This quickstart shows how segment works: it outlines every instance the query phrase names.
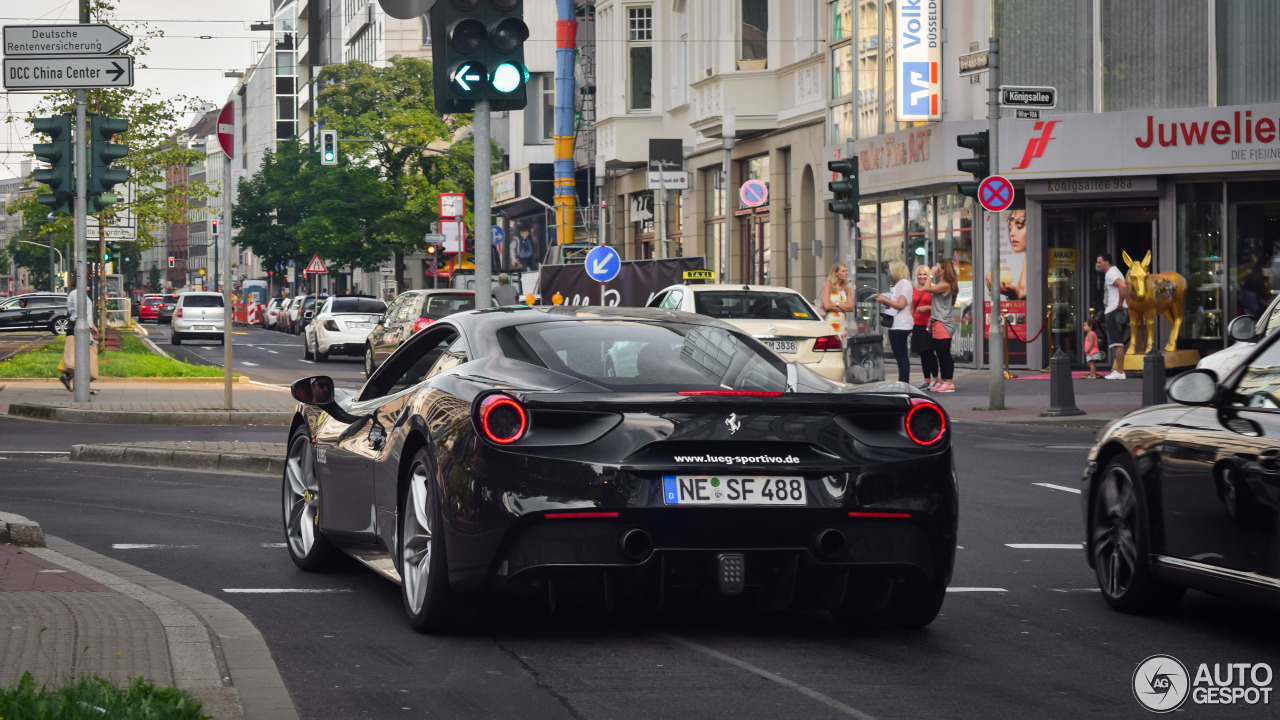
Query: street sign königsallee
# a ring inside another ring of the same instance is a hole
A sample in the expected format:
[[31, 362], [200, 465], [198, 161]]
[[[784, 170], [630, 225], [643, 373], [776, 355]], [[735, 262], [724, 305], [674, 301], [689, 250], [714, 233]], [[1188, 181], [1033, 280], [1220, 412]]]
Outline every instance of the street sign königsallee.
[[999, 88], [1000, 107], [1012, 108], [1051, 109], [1056, 107], [1056, 89], [1052, 87], [1020, 86], [1003, 86]]
[[108, 55], [124, 47], [132, 41], [132, 37], [116, 28], [105, 24], [84, 24], [80, 25], [34, 25], [4, 26], [3, 31], [4, 56], [9, 57], [40, 57]]
[[79, 89], [113, 87], [131, 87], [133, 83], [134, 58], [130, 56], [79, 56], [65, 57], [5, 58], [3, 62], [4, 86], [6, 90], [38, 90]]

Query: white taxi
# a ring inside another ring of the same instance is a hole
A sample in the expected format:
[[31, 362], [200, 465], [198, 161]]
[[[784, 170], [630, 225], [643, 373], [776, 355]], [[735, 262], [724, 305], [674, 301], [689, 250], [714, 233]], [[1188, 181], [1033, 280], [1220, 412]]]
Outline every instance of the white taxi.
[[376, 298], [353, 296], [334, 296], [323, 301], [319, 311], [304, 328], [304, 359], [314, 359], [321, 362], [327, 361], [331, 355], [345, 355], [359, 357], [363, 355], [367, 337], [381, 319], [387, 307], [384, 302]]
[[692, 312], [722, 320], [752, 335], [788, 361], [802, 364], [826, 378], [841, 382], [845, 381], [845, 359], [842, 342], [815, 308], [797, 291], [784, 287], [752, 285], [705, 284], [701, 285], [673, 285], [657, 293], [649, 303], [649, 307]]

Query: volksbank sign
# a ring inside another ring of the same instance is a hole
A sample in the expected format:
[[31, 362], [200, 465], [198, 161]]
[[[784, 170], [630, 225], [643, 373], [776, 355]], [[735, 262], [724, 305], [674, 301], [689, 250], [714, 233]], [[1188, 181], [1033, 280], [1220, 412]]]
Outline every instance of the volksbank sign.
[[940, 65], [941, 59], [941, 28], [942, 0], [899, 0], [895, 6], [895, 35], [893, 47], [896, 51], [895, 68], [898, 90], [895, 110], [898, 121], [932, 121], [941, 119]]

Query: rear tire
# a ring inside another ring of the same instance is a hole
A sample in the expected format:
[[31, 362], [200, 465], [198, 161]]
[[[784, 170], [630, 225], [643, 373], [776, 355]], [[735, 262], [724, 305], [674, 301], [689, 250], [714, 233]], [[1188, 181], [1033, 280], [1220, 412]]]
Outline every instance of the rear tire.
[[182, 342], [181, 336], [176, 332], [171, 333], [171, 344], [177, 346], [181, 346]]
[[448, 567], [444, 544], [443, 519], [434, 474], [428, 461], [427, 450], [418, 451], [412, 463], [401, 511], [398, 539], [398, 561], [401, 578], [402, 600], [412, 628], [417, 632], [439, 634], [458, 630], [458, 599], [449, 584]]
[[310, 345], [305, 335], [303, 337], [304, 342], [304, 346], [303, 359], [308, 360], [312, 360], [314, 357], [310, 347]]
[[317, 342], [313, 355], [314, 353], [315, 360], [320, 363], [324, 363], [329, 361], [329, 354], [322, 351], [321, 353], [317, 338]]
[[1120, 612], [1136, 614], [1158, 613], [1170, 609], [1179, 602], [1185, 593], [1185, 587], [1168, 583], [1154, 576], [1148, 559], [1151, 553], [1150, 528], [1144, 491], [1138, 474], [1127, 456], [1122, 455], [1112, 459], [1105, 468], [1090, 500], [1089, 549], [1103, 597], [1112, 608]]

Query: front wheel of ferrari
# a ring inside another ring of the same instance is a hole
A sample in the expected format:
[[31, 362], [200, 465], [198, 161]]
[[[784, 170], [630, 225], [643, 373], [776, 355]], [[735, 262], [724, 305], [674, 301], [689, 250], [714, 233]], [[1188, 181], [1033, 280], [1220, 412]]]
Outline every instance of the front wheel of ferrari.
[[320, 490], [315, 472], [315, 451], [305, 425], [296, 429], [289, 442], [282, 491], [283, 516], [286, 535], [286, 542], [292, 561], [302, 570], [312, 572], [328, 569], [335, 561], [338, 551], [321, 532], [319, 526], [319, 514], [321, 509]]
[[1099, 586], [1107, 603], [1116, 611], [1139, 614], [1165, 611], [1177, 603], [1185, 593], [1185, 588], [1162, 581], [1153, 574], [1148, 559], [1150, 555], [1150, 539], [1143, 490], [1131, 463], [1127, 457], [1121, 456], [1111, 460], [1104, 470], [1093, 496], [1090, 517], [1090, 549]]
[[364, 372], [366, 379], [370, 378], [374, 371], [373, 351], [371, 346], [366, 346], [366, 350], [364, 358]]
[[449, 582], [438, 493], [434, 486], [425, 451], [420, 450], [413, 463], [402, 507], [399, 538], [400, 571], [403, 602], [412, 627], [419, 632], [437, 634], [456, 630], [457, 604]]

